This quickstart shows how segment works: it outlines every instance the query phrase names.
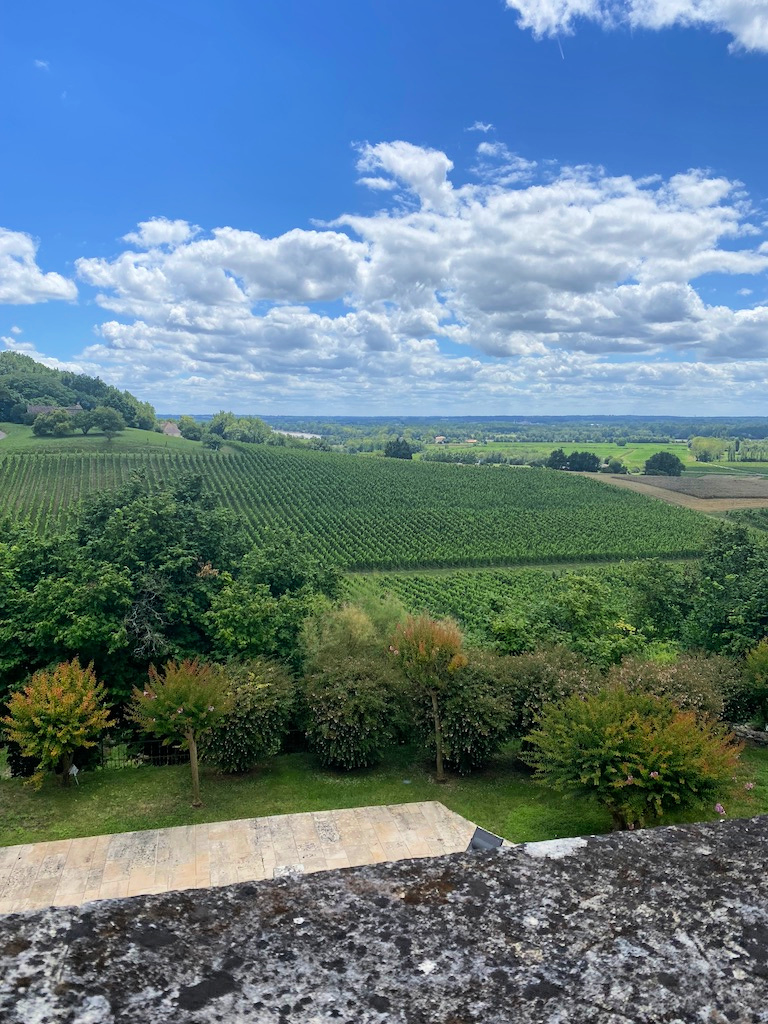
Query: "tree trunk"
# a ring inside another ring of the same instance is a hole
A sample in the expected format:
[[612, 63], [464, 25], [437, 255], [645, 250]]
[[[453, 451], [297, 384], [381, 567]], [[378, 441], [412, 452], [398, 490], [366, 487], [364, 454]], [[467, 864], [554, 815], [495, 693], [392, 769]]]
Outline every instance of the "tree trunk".
[[190, 765], [192, 777], [193, 795], [192, 807], [202, 807], [202, 802], [200, 792], [199, 772], [196, 740], [194, 734], [190, 731], [187, 735], [187, 739], [190, 756]]
[[62, 777], [61, 781], [63, 786], [67, 787], [70, 783], [70, 776], [69, 771], [72, 764], [72, 754], [70, 753], [62, 755], [60, 764], [61, 764]]
[[431, 693], [435, 733], [436, 753], [436, 781], [443, 784], [446, 780], [443, 765], [442, 731], [439, 712], [438, 697], [436, 690], [432, 690]]
[[620, 811], [609, 808], [609, 812], [612, 820], [612, 831], [624, 831], [628, 829], [628, 825], [625, 816]]

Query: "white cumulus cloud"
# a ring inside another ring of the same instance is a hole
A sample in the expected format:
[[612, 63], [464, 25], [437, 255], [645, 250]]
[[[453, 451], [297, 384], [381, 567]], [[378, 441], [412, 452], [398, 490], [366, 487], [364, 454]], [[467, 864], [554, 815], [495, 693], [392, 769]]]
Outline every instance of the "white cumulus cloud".
[[690, 407], [707, 395], [721, 407], [724, 395], [740, 409], [759, 402], [768, 366], [768, 305], [739, 309], [706, 300], [701, 281], [709, 275], [739, 275], [764, 295], [768, 260], [765, 232], [740, 184], [694, 168], [660, 179], [608, 174], [600, 168], [539, 164], [485, 139], [478, 148], [474, 179], [454, 185], [449, 155], [402, 141], [366, 145], [359, 152], [360, 169], [391, 183], [376, 213], [342, 213], [331, 225], [292, 229], [272, 238], [229, 225], [208, 231], [159, 217], [141, 224], [114, 258], [81, 258], [76, 265], [79, 278], [104, 313], [93, 342], [76, 361], [162, 405], [203, 411], [222, 407], [333, 411], [559, 411], [578, 408], [648, 411]]
[[53, 300], [74, 300], [78, 296], [75, 283], [55, 272], [43, 272], [36, 263], [38, 245], [28, 233], [0, 228], [0, 302], [10, 304], [31, 304]]
[[622, 25], [657, 30], [673, 26], [696, 27], [728, 33], [732, 38], [732, 47], [760, 51], [768, 51], [768, 0], [506, 0], [507, 6], [518, 13], [518, 22], [521, 28], [530, 30], [537, 36], [571, 33], [580, 19], [593, 21], [608, 29]]

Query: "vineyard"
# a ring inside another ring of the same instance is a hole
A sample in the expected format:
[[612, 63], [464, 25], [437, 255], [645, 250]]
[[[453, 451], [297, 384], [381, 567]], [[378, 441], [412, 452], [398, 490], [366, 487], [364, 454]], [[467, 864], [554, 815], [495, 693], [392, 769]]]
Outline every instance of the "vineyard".
[[728, 520], [737, 524], [737, 525], [751, 527], [765, 531], [768, 531], [768, 508], [755, 508], [753, 509], [741, 509], [728, 511], [726, 515]]
[[268, 528], [290, 528], [303, 535], [310, 550], [332, 559], [347, 570], [511, 565], [555, 562], [615, 560], [625, 557], [695, 555], [704, 548], [713, 526], [705, 516], [578, 476], [543, 470], [468, 467], [349, 456], [303, 450], [252, 446], [213, 452], [148, 450], [144, 452], [0, 452], [0, 512], [44, 534], [64, 528], [72, 521], [81, 497], [118, 486], [136, 474], [153, 489], [169, 483], [184, 471], [200, 472], [209, 488], [242, 517], [255, 544]]
[[352, 601], [371, 595], [385, 596], [388, 592], [398, 598], [408, 610], [414, 613], [425, 611], [436, 617], [450, 617], [456, 619], [472, 637], [483, 637], [489, 626], [503, 610], [525, 607], [543, 597], [551, 586], [555, 577], [554, 572], [541, 569], [499, 569], [495, 570], [460, 571], [438, 574], [397, 574], [348, 576], [346, 584], [347, 597]]

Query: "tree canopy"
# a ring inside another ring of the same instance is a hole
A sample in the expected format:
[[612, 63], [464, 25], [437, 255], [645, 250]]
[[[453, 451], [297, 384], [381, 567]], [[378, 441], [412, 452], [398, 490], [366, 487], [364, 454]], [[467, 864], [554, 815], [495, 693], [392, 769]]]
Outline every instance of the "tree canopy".
[[655, 475], [680, 476], [685, 469], [685, 465], [677, 456], [670, 452], [661, 451], [651, 456], [645, 463], [645, 467], [644, 471], [645, 475]]

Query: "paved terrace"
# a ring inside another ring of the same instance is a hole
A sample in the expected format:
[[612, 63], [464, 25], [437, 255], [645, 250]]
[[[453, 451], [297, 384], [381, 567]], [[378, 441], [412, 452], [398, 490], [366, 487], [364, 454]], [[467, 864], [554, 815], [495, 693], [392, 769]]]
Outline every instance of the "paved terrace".
[[269, 879], [292, 873], [305, 873], [465, 851], [475, 826], [436, 801], [404, 804], [263, 817], [0, 848], [0, 913], [12, 913], [59, 905], [77, 905], [92, 901]]

